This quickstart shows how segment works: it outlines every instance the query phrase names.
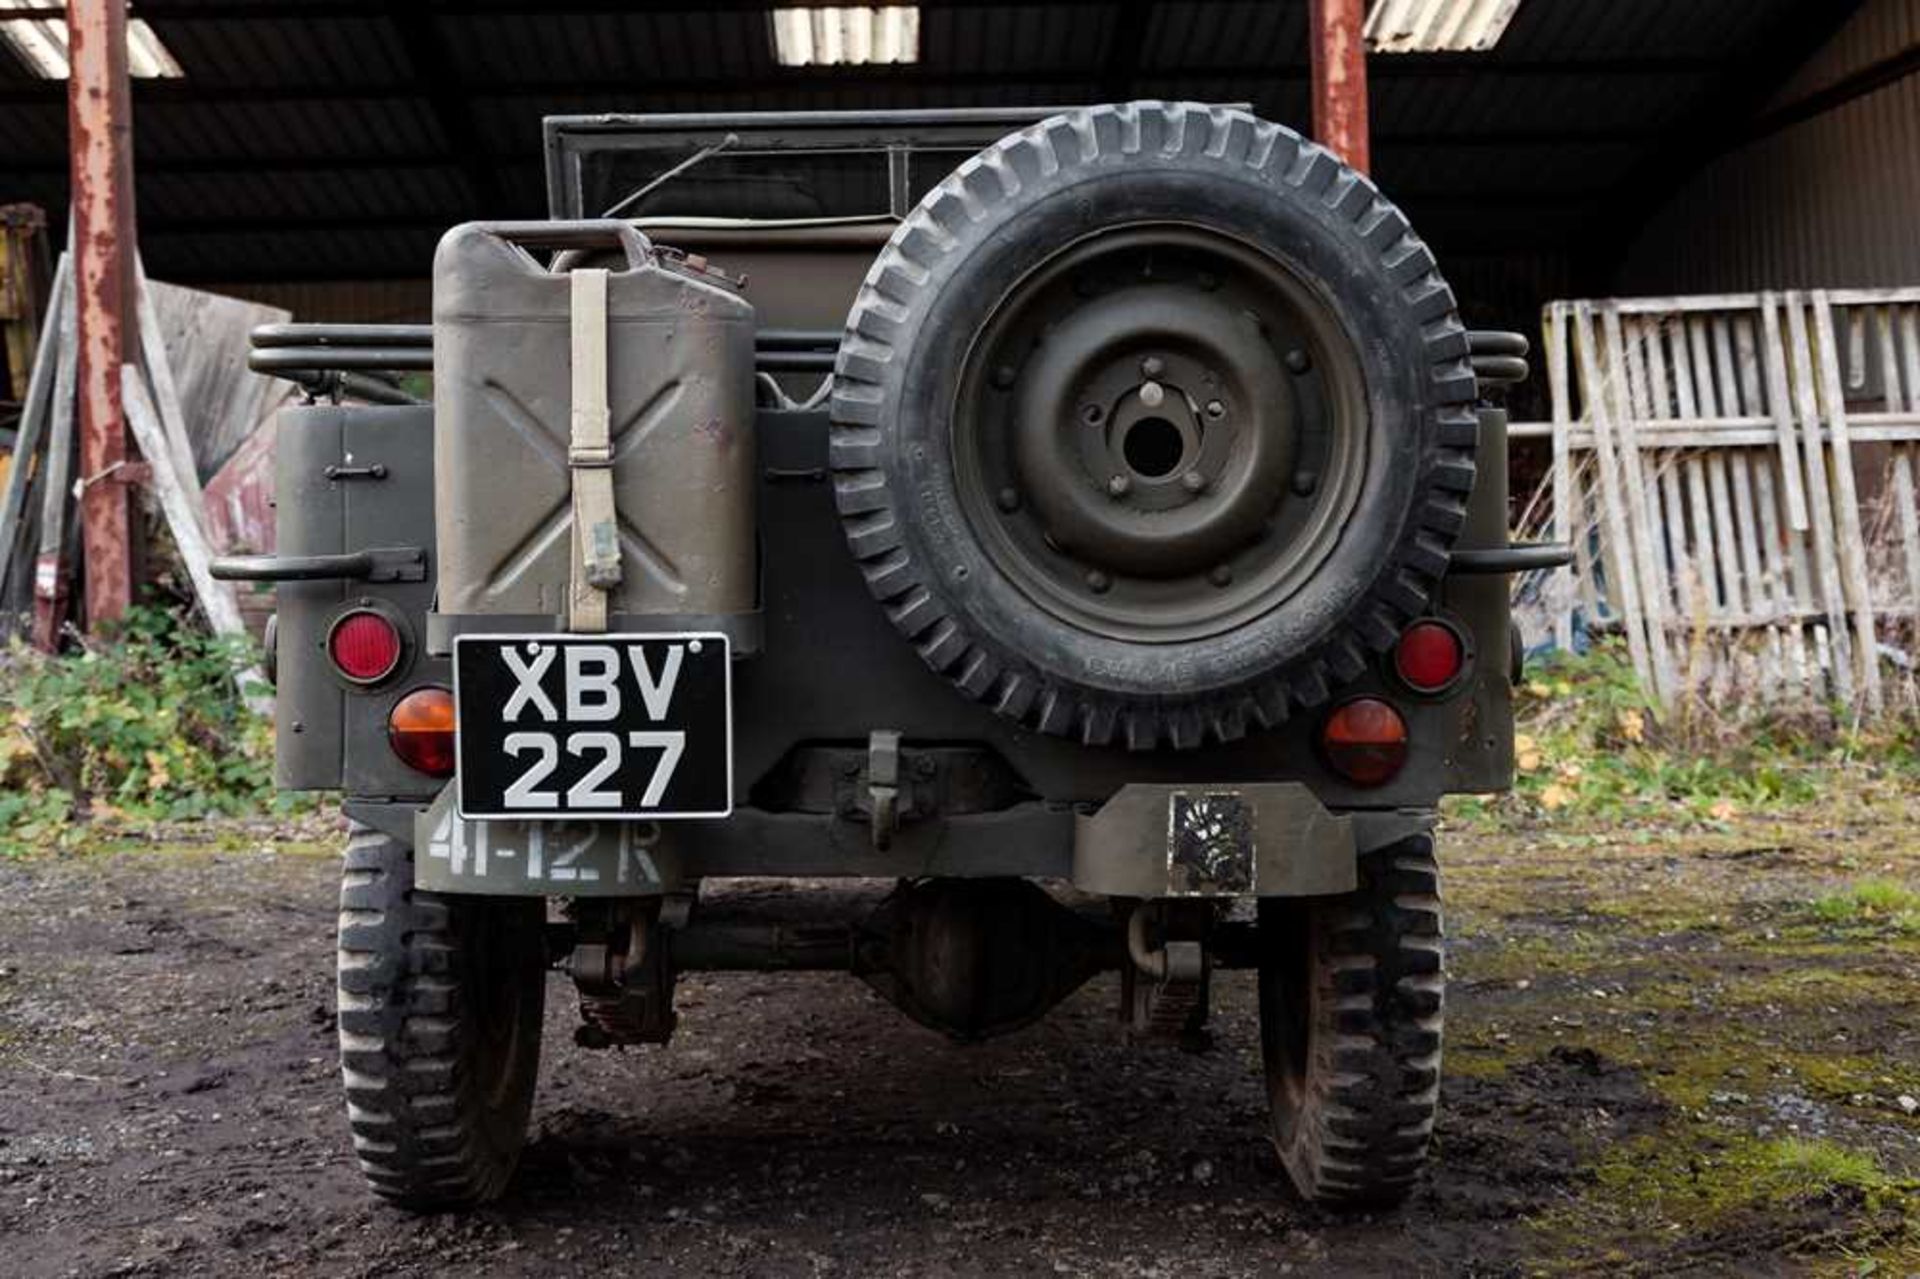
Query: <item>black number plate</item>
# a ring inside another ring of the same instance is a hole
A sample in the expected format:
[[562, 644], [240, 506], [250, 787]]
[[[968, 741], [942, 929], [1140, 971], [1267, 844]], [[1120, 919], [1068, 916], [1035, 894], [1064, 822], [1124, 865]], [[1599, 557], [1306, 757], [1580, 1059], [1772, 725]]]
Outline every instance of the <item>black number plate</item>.
[[732, 759], [729, 650], [725, 635], [704, 634], [459, 636], [454, 646], [458, 812], [462, 817], [608, 819], [723, 817], [732, 809]]

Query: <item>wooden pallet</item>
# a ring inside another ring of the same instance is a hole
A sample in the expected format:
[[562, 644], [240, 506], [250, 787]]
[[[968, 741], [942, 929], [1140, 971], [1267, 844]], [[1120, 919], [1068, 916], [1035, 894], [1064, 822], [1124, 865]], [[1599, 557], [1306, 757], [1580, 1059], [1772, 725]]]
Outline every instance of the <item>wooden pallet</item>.
[[1514, 425], [1511, 437], [1550, 439], [1553, 459], [1539, 510], [1550, 513], [1552, 535], [1576, 547], [1575, 572], [1547, 594], [1546, 609], [1556, 643], [1571, 646], [1577, 611], [1592, 625], [1623, 630], [1636, 669], [1663, 700], [1755, 684], [1769, 694], [1807, 695], [1875, 711], [1886, 701], [1882, 669], [1890, 634], [1911, 634], [1920, 605], [1920, 519], [1914, 474], [1920, 447], [1920, 289], [1846, 290], [1552, 302], [1542, 317], [1552, 421]]

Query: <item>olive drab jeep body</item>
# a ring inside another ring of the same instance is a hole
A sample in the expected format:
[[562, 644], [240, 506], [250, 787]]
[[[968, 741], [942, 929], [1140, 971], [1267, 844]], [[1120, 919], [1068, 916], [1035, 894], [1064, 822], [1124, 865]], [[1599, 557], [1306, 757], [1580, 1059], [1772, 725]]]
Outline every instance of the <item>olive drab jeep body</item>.
[[[866, 980], [922, 1024], [964, 1040], [1017, 1030], [1099, 973], [1118, 971], [1119, 1015], [1143, 1041], [1201, 1033], [1216, 970], [1256, 968], [1274, 1142], [1300, 1192], [1331, 1203], [1387, 1203], [1406, 1193], [1424, 1161], [1436, 1106], [1444, 982], [1433, 828], [1439, 797], [1511, 783], [1510, 684], [1518, 671], [1506, 576], [1560, 553], [1507, 544], [1502, 385], [1525, 376], [1523, 340], [1466, 330], [1429, 250], [1373, 184], [1297, 134], [1232, 107], [1149, 102], [1054, 111], [553, 118], [546, 125], [550, 221], [455, 226], [434, 258], [432, 326], [282, 326], [256, 332], [252, 363], [312, 392], [279, 421], [277, 552], [219, 564], [224, 577], [274, 581], [279, 784], [341, 791], [352, 826], [340, 896], [339, 1029], [349, 1119], [372, 1188], [407, 1205], [475, 1203], [506, 1187], [527, 1128], [549, 971], [572, 980], [584, 1046], [668, 1042], [679, 973], [731, 969], [840, 969]], [[728, 892], [735, 877], [805, 878], [788, 896]]]

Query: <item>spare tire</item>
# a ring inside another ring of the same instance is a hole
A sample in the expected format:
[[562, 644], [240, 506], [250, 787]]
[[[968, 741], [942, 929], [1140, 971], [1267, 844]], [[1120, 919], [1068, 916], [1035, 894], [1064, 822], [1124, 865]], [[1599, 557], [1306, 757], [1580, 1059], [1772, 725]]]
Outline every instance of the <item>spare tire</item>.
[[1032, 727], [1097, 745], [1190, 747], [1274, 725], [1362, 672], [1426, 603], [1446, 568], [1474, 478], [1477, 388], [1452, 293], [1403, 215], [1364, 177], [1292, 131], [1233, 109], [1145, 101], [1069, 111], [1009, 136], [958, 167], [903, 221], [868, 273], [849, 316], [832, 387], [831, 465], [845, 534], [872, 591], [928, 664], [968, 695]]

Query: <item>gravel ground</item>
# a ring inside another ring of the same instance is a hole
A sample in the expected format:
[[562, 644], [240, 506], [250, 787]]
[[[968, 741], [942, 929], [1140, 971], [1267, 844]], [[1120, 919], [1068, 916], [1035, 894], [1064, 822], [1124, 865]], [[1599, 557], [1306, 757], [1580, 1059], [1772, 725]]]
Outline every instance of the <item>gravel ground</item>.
[[[1251, 979], [1230, 974], [1216, 998], [1215, 1046], [1206, 1054], [1127, 1046], [1115, 1024], [1116, 982], [1095, 981], [1037, 1027], [985, 1046], [960, 1047], [912, 1025], [854, 980], [834, 975], [700, 975], [682, 981], [680, 1034], [669, 1048], [592, 1053], [573, 1046], [569, 989], [554, 978], [533, 1138], [511, 1197], [473, 1215], [409, 1216], [365, 1194], [348, 1150], [333, 1053], [332, 941], [336, 863], [323, 849], [161, 844], [0, 865], [0, 1269], [12, 1275], [561, 1273], [607, 1268], [697, 1274], [1530, 1274], [1539, 1264], [1648, 1272], [1783, 1273], [1905, 1244], [1900, 1212], [1839, 1193], [1765, 1205], [1764, 1229], [1733, 1215], [1632, 1219], [1596, 1168], [1613, 1152], [1674, 1140], [1721, 1140], [1631, 1048], [1632, 973], [1670, 977], [1700, 963], [1734, 980], [1766, 956], [1694, 919], [1645, 928], [1598, 907], [1609, 882], [1630, 902], [1650, 871], [1637, 841], [1610, 860], [1587, 843], [1467, 840], [1450, 865], [1462, 910], [1449, 1015], [1461, 1048], [1450, 1059], [1436, 1173], [1401, 1213], [1335, 1218], [1296, 1201], [1265, 1144]], [[1887, 1166], [1912, 1174], [1920, 1128], [1876, 1098], [1838, 1107], [1801, 1094], [1829, 1134], [1856, 1137]], [[1881, 1036], [1847, 1052], [1909, 1076], [1920, 1045], [1913, 950], [1887, 951], [1901, 985], [1879, 1013]], [[1732, 874], [1752, 883], [1738, 836], [1666, 851], [1664, 879], [1719, 901]], [[1517, 979], [1511, 961], [1529, 937], [1601, 936], [1589, 976], [1544, 958]], [[1830, 875], [1811, 831], [1766, 839], [1814, 860], [1769, 872], [1779, 906]], [[1716, 1124], [1764, 1133], [1785, 1094], [1755, 1085]], [[1503, 861], [1522, 856], [1541, 895], [1512, 899]], [[1909, 849], [1911, 811], [1895, 811], [1882, 842]], [[1581, 983], [1620, 986], [1602, 1013]], [[1735, 1018], [1708, 1003], [1702, 1037]]]

